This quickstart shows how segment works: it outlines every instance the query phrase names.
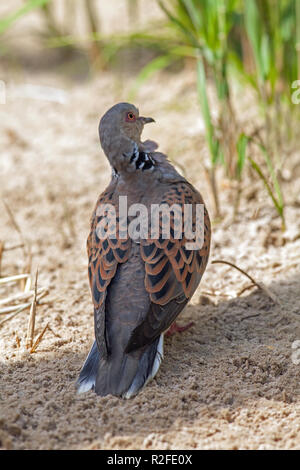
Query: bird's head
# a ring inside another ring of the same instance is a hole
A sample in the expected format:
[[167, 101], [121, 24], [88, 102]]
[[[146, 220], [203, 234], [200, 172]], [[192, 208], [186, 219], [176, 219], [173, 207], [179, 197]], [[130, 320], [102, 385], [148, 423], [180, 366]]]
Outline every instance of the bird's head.
[[134, 142], [139, 144], [141, 139], [141, 135], [145, 124], [148, 123], [154, 122], [154, 118], [139, 116], [139, 110], [134, 105], [127, 103], [118, 103], [108, 110], [103, 116], [100, 121], [99, 128], [99, 134], [101, 145], [108, 158], [113, 157], [114, 159], [122, 143], [125, 147], [128, 142]]

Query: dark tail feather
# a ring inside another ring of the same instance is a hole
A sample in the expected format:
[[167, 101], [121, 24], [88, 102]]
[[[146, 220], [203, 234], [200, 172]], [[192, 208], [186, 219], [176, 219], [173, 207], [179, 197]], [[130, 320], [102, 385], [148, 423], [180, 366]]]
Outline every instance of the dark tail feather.
[[151, 379], [155, 376], [159, 368], [163, 355], [163, 334], [150, 345], [142, 351], [136, 351], [127, 354], [120, 348], [112, 353], [105, 359], [100, 360], [100, 355], [95, 341], [82, 368], [76, 384], [78, 393], [82, 393], [94, 389], [98, 395], [103, 396], [110, 394], [117, 396], [121, 396], [125, 398], [129, 398], [137, 394], [140, 389]]
[[82, 368], [78, 379], [76, 383], [78, 393], [83, 393], [94, 389], [95, 387], [97, 372], [99, 368], [100, 357], [96, 342], [95, 340], [90, 351]]
[[155, 340], [146, 350], [143, 354], [139, 362], [138, 366], [137, 371], [131, 384], [127, 391], [122, 393], [122, 397], [127, 399], [132, 397], [136, 395], [142, 387], [146, 385], [157, 373], [163, 358], [163, 334]]

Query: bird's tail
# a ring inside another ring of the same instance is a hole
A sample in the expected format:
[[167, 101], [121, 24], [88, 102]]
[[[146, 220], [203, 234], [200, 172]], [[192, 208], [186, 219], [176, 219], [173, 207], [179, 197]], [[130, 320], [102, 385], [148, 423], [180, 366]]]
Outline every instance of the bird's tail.
[[143, 386], [156, 375], [160, 366], [163, 356], [163, 333], [154, 342], [145, 349], [132, 352], [127, 354], [120, 350], [116, 350], [105, 359], [101, 359], [96, 343], [94, 343], [88, 355], [77, 381], [77, 392], [81, 393], [94, 389], [98, 395], [103, 396], [110, 394], [126, 398], [130, 398], [136, 395]]

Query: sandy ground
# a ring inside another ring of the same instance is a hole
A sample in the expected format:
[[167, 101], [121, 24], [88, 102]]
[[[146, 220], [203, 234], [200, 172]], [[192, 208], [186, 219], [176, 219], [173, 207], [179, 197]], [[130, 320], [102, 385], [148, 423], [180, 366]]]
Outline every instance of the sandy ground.
[[[300, 245], [300, 175], [290, 171], [299, 158], [297, 151], [291, 154], [283, 187], [286, 200], [287, 231], [282, 235], [279, 222], [261, 183], [247, 179], [237, 222], [231, 223], [232, 205], [230, 182], [222, 176], [220, 195], [224, 219], [214, 224], [211, 260], [224, 259], [235, 263], [269, 288], [273, 298], [257, 288], [238, 294], [250, 281], [240, 273], [228, 266], [210, 263], [200, 287], [178, 322], [195, 321], [190, 330], [166, 339], [164, 360], [157, 376], [137, 397], [127, 401], [113, 397], [99, 398], [92, 392], [76, 396], [74, 384], [93, 339], [93, 315], [87, 277], [87, 260], [85, 248], [90, 216], [98, 195], [109, 182], [110, 170], [99, 145], [97, 131], [99, 118], [114, 102], [126, 100], [128, 87], [113, 79], [108, 72], [82, 84], [65, 80], [53, 73], [10, 74], [2, 66], [1, 73], [7, 84], [6, 105], [0, 105], [0, 193], [10, 207], [32, 252], [32, 276], [39, 268], [39, 286], [49, 286], [49, 294], [37, 311], [35, 338], [48, 322], [51, 330], [47, 330], [35, 353], [29, 354], [24, 348], [29, 310], [0, 325], [0, 449], [300, 449], [300, 355], [292, 346], [300, 337], [300, 284], [299, 267]], [[145, 138], [154, 139], [202, 193], [211, 214], [214, 207], [203, 169], [207, 156], [191, 70], [187, 69], [180, 73], [153, 78], [138, 94], [135, 101], [144, 115], [153, 116], [158, 123], [146, 129]], [[58, 87], [60, 103], [34, 99], [24, 95], [23, 83]], [[4, 251], [1, 276], [23, 272], [25, 261], [23, 251]], [[19, 243], [20, 238], [0, 202], [0, 239], [10, 246]], [[247, 120], [251, 121], [256, 114], [248, 104], [252, 101], [239, 89], [239, 104], [247, 110]], [[0, 286], [0, 299], [19, 291], [19, 285]]]

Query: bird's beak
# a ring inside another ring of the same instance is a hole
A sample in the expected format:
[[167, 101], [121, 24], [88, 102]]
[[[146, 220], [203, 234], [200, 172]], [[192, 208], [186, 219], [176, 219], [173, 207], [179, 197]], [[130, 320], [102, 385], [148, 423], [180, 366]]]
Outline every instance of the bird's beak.
[[142, 116], [138, 118], [141, 122], [142, 120], [143, 125], [144, 124], [155, 122], [155, 120], [153, 118], [149, 117], [144, 117]]

